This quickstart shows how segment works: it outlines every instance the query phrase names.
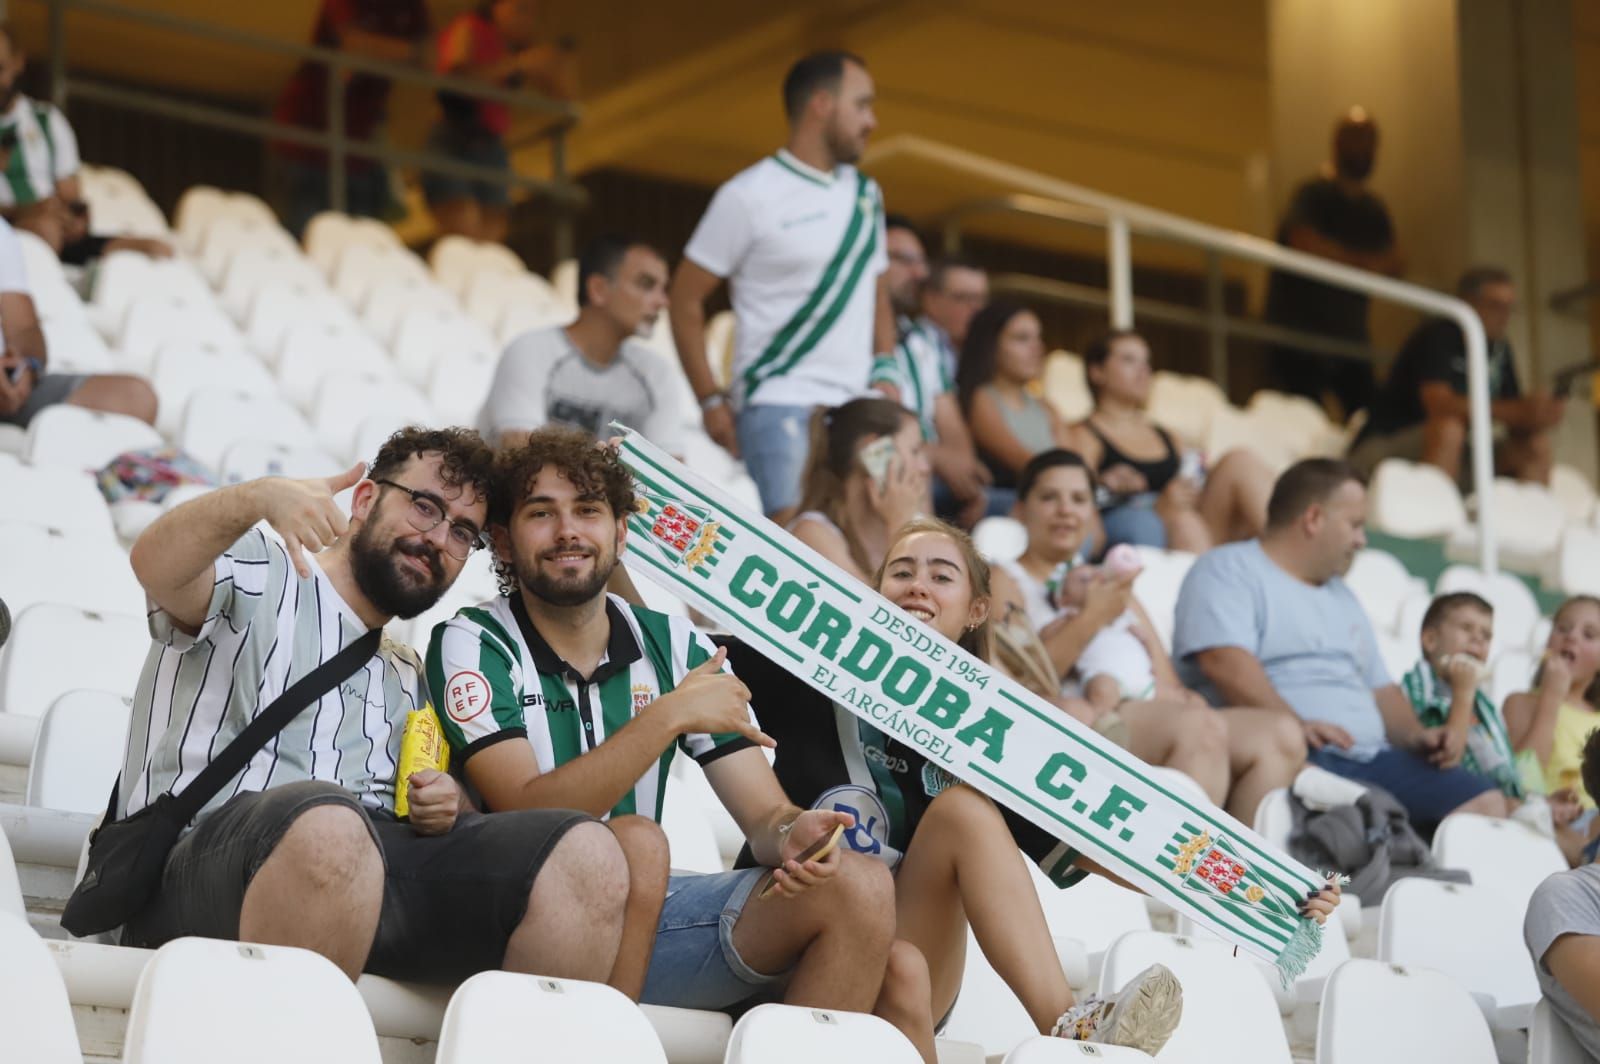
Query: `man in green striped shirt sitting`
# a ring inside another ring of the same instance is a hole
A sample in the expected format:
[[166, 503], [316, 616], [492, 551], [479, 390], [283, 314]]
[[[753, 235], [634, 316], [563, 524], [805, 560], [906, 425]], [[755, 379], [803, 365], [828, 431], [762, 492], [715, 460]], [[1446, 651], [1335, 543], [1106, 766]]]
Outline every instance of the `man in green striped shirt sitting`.
[[[897, 1015], [878, 998], [902, 988], [884, 972], [906, 947], [894, 941], [893, 887], [883, 865], [840, 849], [802, 862], [806, 849], [854, 823], [848, 813], [800, 809], [785, 796], [761, 748], [773, 745], [750, 714], [747, 688], [724, 667], [724, 654], [686, 620], [630, 604], [604, 591], [626, 542], [626, 520], [637, 502], [633, 478], [613, 453], [576, 430], [547, 426], [498, 459], [488, 518], [503, 596], [463, 611], [434, 630], [425, 664], [447, 736], [469, 784], [490, 811], [569, 806], [599, 817], [661, 819], [671, 761], [681, 749], [697, 760], [763, 867], [716, 874], [671, 876], [641, 999], [649, 1003], [707, 1009], [728, 1008], [765, 995], [795, 1004]], [[904, 986], [906, 1000], [927, 1000], [925, 964], [920, 987]], [[693, 519], [682, 518], [686, 551], [695, 550]]]

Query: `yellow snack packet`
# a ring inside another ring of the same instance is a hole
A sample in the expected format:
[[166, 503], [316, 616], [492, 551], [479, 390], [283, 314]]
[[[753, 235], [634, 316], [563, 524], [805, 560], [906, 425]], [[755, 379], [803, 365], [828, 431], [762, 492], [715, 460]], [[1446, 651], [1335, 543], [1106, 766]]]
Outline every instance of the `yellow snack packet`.
[[419, 709], [408, 713], [402, 737], [395, 789], [395, 811], [397, 816], [404, 817], [409, 815], [408, 793], [410, 776], [421, 769], [434, 769], [442, 772], [448, 769], [450, 750], [439, 721], [430, 702]]

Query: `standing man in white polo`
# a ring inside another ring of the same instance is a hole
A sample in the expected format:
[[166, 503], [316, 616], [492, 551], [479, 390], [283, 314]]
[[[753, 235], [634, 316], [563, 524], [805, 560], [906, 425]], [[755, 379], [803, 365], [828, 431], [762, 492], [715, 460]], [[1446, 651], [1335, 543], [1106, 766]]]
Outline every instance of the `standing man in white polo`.
[[[862, 59], [845, 51], [823, 51], [799, 59], [785, 78], [783, 94], [791, 132], [786, 146], [743, 171], [719, 188], [690, 240], [671, 283], [670, 312], [675, 343], [712, 439], [744, 461], [759, 489], [765, 513], [781, 524], [797, 505], [812, 410], [845, 402], [866, 391], [874, 354], [893, 351], [895, 322], [883, 276], [887, 267], [882, 196], [876, 182], [854, 168], [875, 125], [873, 83]], [[729, 281], [737, 324], [732, 378], [723, 389], [712, 374], [705, 352], [705, 302], [723, 280]]]

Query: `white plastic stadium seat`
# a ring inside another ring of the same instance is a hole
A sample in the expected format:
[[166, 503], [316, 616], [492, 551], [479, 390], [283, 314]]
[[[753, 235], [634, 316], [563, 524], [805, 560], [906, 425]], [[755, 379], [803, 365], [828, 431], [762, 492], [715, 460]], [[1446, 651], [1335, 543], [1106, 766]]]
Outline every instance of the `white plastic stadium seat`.
[[167, 438], [176, 437], [183, 424], [184, 414], [191, 396], [204, 389], [225, 388], [269, 396], [278, 390], [272, 377], [258, 360], [242, 352], [219, 349], [210, 345], [166, 346], [158, 356], [151, 380], [159, 398], [158, 429]]
[[1575, 467], [1557, 462], [1552, 468], [1549, 491], [1561, 503], [1570, 523], [1586, 523], [1595, 513], [1596, 491], [1586, 475]]
[[458, 310], [428, 306], [420, 306], [406, 310], [395, 328], [395, 338], [391, 348], [392, 359], [404, 378], [420, 385], [429, 381], [436, 365], [450, 363], [465, 357], [492, 360], [500, 358], [501, 347], [490, 333]]
[[300, 1064], [380, 1064], [381, 1058], [371, 1018], [356, 986], [331, 962], [310, 950], [181, 937], [162, 946], [142, 971], [129, 1012], [124, 1043], [124, 1064], [207, 1064], [224, 1057], [232, 1064], [275, 1064], [291, 1059]]
[[[52, 601], [40, 601], [24, 609], [14, 605], [12, 633], [0, 653], [0, 712], [39, 718], [59, 696], [78, 687], [93, 687], [132, 696], [152, 641], [145, 618], [140, 614], [90, 611]], [[85, 661], [84, 647], [93, 647], [92, 657]]]
[[[1217, 940], [1202, 940], [1149, 932], [1131, 932], [1118, 939], [1107, 954], [1100, 978], [1100, 993], [1106, 996], [1119, 990], [1152, 964], [1165, 964], [1183, 984], [1183, 1018], [1157, 1059], [1178, 1062], [1212, 1062], [1232, 1064], [1290, 1064], [1290, 1051], [1274, 994], [1252, 958], [1234, 955], [1233, 948]], [[1227, 1016], [1225, 1030], [1218, 1029], [1218, 1017]]]
[[1394, 555], [1379, 549], [1364, 549], [1358, 552], [1350, 569], [1342, 579], [1357, 597], [1376, 629], [1394, 631], [1402, 603], [1410, 594], [1427, 594], [1427, 583], [1412, 575]]
[[1537, 658], [1526, 650], [1516, 649], [1503, 652], [1494, 658], [1488, 685], [1488, 693], [1495, 706], [1503, 706], [1506, 699], [1510, 694], [1531, 689]]
[[[1005, 1053], [1021, 1041], [1036, 1035], [1037, 1029], [1021, 1002], [991, 965], [969, 927], [963, 977], [958, 995], [943, 1033], [952, 1038], [981, 1046], [986, 1056]], [[1053, 938], [1064, 973], [1073, 987], [1084, 987], [1088, 981], [1087, 957], [1080, 942], [1067, 938]]]
[[131, 706], [130, 698], [105, 691], [73, 690], [55, 700], [41, 719], [29, 765], [25, 802], [28, 806], [99, 815], [105, 811], [109, 792], [122, 767]]
[[1373, 527], [1389, 534], [1410, 538], [1444, 538], [1465, 527], [1467, 520], [1465, 509], [1455, 483], [1442, 471], [1433, 466], [1396, 459], [1386, 459], [1377, 466], [1369, 486], [1369, 517]]
[[353, 371], [380, 377], [391, 374], [394, 366], [381, 347], [359, 326], [316, 322], [292, 326], [284, 335], [277, 361], [277, 390], [300, 409], [308, 411], [313, 407], [324, 379], [334, 371]]
[[105, 342], [81, 308], [75, 307], [69, 311], [53, 315], [40, 314], [40, 323], [49, 357], [50, 372], [80, 374], [102, 374], [122, 371]]
[[1104, 1061], [1110, 1064], [1147, 1062], [1155, 1059], [1138, 1050], [1121, 1046], [1082, 1042], [1051, 1037], [1036, 1036], [1015, 1046], [1003, 1059], [1003, 1064], [1087, 1064]]
[[1210, 430], [1211, 420], [1217, 411], [1229, 406], [1226, 396], [1214, 381], [1194, 376], [1158, 371], [1152, 375], [1148, 409], [1151, 419], [1178, 436], [1187, 446], [1198, 447], [1205, 443]]
[[1573, 1033], [1566, 1021], [1556, 1014], [1548, 999], [1541, 999], [1535, 1009], [1532, 1025], [1529, 1031], [1529, 1064], [1591, 1064], [1592, 1059]]
[[1342, 965], [1328, 981], [1322, 1005], [1316, 1042], [1315, 1064], [1419, 1064], [1438, 1061], [1453, 1064], [1496, 1064], [1495, 1045], [1480, 1011], [1468, 993], [1443, 973], [1355, 958]]
[[1524, 911], [1534, 892], [1547, 876], [1569, 867], [1561, 851], [1553, 840], [1535, 832], [1519, 822], [1458, 812], [1445, 818], [1436, 829], [1431, 851], [1443, 867], [1465, 869], [1471, 873], [1474, 887], [1491, 892], [1508, 908], [1520, 912]]
[[234, 442], [243, 439], [255, 439], [282, 443], [288, 446], [303, 446], [314, 441], [311, 427], [302, 414], [285, 400], [276, 396], [254, 395], [231, 389], [211, 388], [194, 393], [187, 407], [178, 442], [182, 448], [212, 469], [220, 467], [223, 456]]
[[35, 466], [51, 466], [83, 471], [97, 471], [123, 452], [163, 447], [165, 442], [156, 429], [138, 419], [118, 414], [99, 412], [68, 404], [59, 404], [44, 409], [30, 423], [27, 430], [26, 459]]
[[767, 1003], [750, 1010], [735, 1024], [725, 1058], [725, 1064], [816, 1064], [820, 1061], [870, 1061], [874, 1064], [922, 1064], [915, 1047], [889, 1023], [874, 1016]]
[[155, 365], [157, 353], [167, 342], [176, 341], [186, 344], [211, 344], [221, 349], [248, 350], [245, 339], [236, 326], [209, 297], [200, 299], [191, 294], [180, 293], [139, 300], [130, 307], [116, 339], [119, 360], [127, 371], [145, 374]]
[[340, 253], [331, 280], [333, 291], [353, 309], [358, 310], [364, 307], [369, 295], [377, 284], [399, 279], [428, 280], [430, 275], [424, 262], [403, 246], [358, 242], [347, 244]]
[[37, 467], [17, 462], [0, 464], [0, 498], [27, 501], [27, 505], [12, 507], [8, 516], [12, 519], [85, 535], [99, 535], [110, 541], [115, 537], [105, 499], [93, 477], [83, 472], [52, 466]]
[[25, 564], [8, 564], [3, 595], [14, 616], [37, 602], [57, 602], [93, 612], [141, 615], [146, 607], [144, 593], [133, 574], [126, 555], [118, 545], [26, 524], [0, 522], [0, 558], [25, 560]]
[[[25, 901], [11, 848], [3, 830], [0, 830], [0, 917], [11, 916], [25, 920], [26, 916]], [[0, 996], [0, 1008], [4, 1007], [4, 998]], [[0, 1031], [4, 1030], [5, 1025], [0, 1022]]]
[[438, 1064], [477, 1064], [489, 1061], [537, 1060], [541, 1064], [588, 1064], [595, 1061], [626, 1061], [630, 1064], [666, 1064], [667, 1057], [649, 1021], [635, 1004], [618, 991], [599, 983], [556, 979], [489, 970], [467, 979], [452, 995], [444, 1017], [435, 1059]]
[[1532, 1005], [1540, 995], [1535, 971], [1521, 934], [1525, 905], [1514, 908], [1489, 888], [1412, 878], [1402, 880], [1390, 888], [1382, 902], [1378, 940], [1378, 959], [1410, 967], [1428, 967], [1444, 972], [1474, 995], [1480, 995], [1500, 1010]]
[[198, 258], [199, 271], [212, 285], [221, 285], [232, 257], [242, 250], [250, 247], [297, 251], [293, 237], [277, 223], [255, 218], [223, 217], [215, 220], [208, 228], [202, 240]]
[[71, 1006], [61, 974], [46, 944], [21, 916], [4, 912], [0, 905], [0, 954], [6, 962], [0, 966], [0, 1060], [30, 1064], [81, 1064], [83, 1057], [79, 1044]]
[[451, 294], [430, 278], [391, 278], [376, 283], [369, 294], [361, 315], [362, 323], [380, 343], [392, 348], [398, 340], [401, 320], [412, 308], [425, 308], [440, 311], [459, 311], [459, 306]]
[[665, 806], [661, 826], [668, 839], [671, 867], [676, 870], [712, 874], [722, 872], [725, 867], [714, 829], [694, 802], [668, 802]]
[[263, 285], [255, 295], [243, 327], [251, 349], [268, 364], [277, 365], [283, 355], [286, 335], [296, 328], [328, 326], [359, 330], [358, 321], [337, 297], [320, 284], [311, 284], [302, 279], [276, 281]]
[[1293, 813], [1288, 788], [1277, 788], [1265, 794], [1254, 814], [1253, 829], [1266, 840], [1281, 848], [1286, 848], [1293, 826]]
[[424, 391], [434, 409], [440, 423], [454, 425], [476, 425], [482, 408], [488, 396], [496, 369], [496, 361], [488, 356], [474, 355], [435, 364]]
[[[429, 425], [436, 422], [434, 411], [418, 391], [396, 378], [340, 369], [323, 375], [311, 416], [317, 441], [340, 459], [366, 453], [363, 443], [374, 435], [384, 438], [395, 429], [410, 424]], [[373, 432], [369, 420], [380, 422], [377, 432]]]
[[1581, 525], [1569, 525], [1563, 532], [1561, 543], [1554, 560], [1553, 571], [1547, 574], [1563, 592], [1570, 594], [1600, 594], [1600, 531]]
[[1391, 682], [1398, 683], [1407, 671], [1415, 665], [1420, 655], [1420, 647], [1415, 639], [1410, 640], [1379, 630], [1375, 634], [1380, 656]]
[[[1564, 506], [1543, 485], [1518, 482], [1507, 478], [1495, 478], [1491, 489], [1490, 500], [1502, 562], [1507, 568], [1534, 573], [1545, 571], [1558, 544], [1567, 516]], [[1446, 541], [1447, 557], [1464, 560], [1476, 559], [1478, 549], [1477, 526], [1463, 526]], [[1473, 511], [1480, 504], [1475, 497], [1468, 504]]]
[[1175, 623], [1176, 606], [1184, 580], [1195, 559], [1195, 555], [1185, 551], [1170, 551], [1147, 547], [1138, 547], [1138, 552], [1144, 568], [1134, 582], [1135, 596], [1150, 618], [1163, 645], [1170, 651]]
[[345, 467], [339, 460], [313, 446], [296, 447], [264, 440], [242, 439], [229, 446], [223, 457], [219, 471], [221, 484], [234, 484], [267, 476], [284, 476], [296, 479], [332, 476], [342, 472]]
[[1049, 353], [1045, 361], [1042, 382], [1045, 396], [1061, 417], [1068, 422], [1081, 421], [1093, 411], [1093, 400], [1088, 388], [1082, 358], [1060, 349]]
[[980, 553], [991, 562], [1003, 562], [1015, 560], [1026, 549], [1027, 535], [1025, 527], [1016, 519], [1003, 516], [984, 517], [973, 529], [973, 541]]
[[313, 289], [326, 283], [312, 265], [295, 249], [249, 247], [242, 249], [230, 259], [219, 294], [219, 301], [223, 309], [239, 322], [247, 321], [256, 294], [268, 284], [275, 282], [303, 283]]
[[217, 187], [206, 185], [195, 185], [188, 188], [179, 199], [174, 212], [173, 223], [180, 240], [191, 250], [197, 250], [205, 230], [213, 219], [222, 214], [229, 193]]

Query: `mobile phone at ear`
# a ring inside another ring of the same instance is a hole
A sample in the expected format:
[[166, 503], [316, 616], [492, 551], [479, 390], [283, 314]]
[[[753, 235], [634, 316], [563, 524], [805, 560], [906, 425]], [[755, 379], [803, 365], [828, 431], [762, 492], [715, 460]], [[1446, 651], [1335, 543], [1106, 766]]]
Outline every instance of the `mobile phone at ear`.
[[889, 436], [883, 436], [864, 446], [859, 453], [859, 458], [863, 467], [881, 491], [887, 487], [890, 469], [897, 451], [894, 439]]

